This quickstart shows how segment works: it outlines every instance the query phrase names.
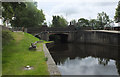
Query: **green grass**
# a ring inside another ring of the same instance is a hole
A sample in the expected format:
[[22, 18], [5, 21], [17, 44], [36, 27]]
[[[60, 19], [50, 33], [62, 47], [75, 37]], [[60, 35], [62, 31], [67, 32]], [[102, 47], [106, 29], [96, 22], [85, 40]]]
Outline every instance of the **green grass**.
[[[44, 53], [42, 49], [40, 50], [42, 51], [29, 51], [29, 49], [28, 49], [31, 43], [35, 43], [33, 42], [38, 41], [40, 40], [31, 35], [27, 33], [19, 32], [13, 32], [12, 34], [14, 38], [14, 40], [7, 45], [6, 44], [3, 48], [2, 55], [2, 75], [49, 75], [48, 69], [47, 66], [45, 59]], [[25, 65], [29, 65], [34, 67], [34, 69], [30, 70], [24, 70], [24, 66], [27, 66]], [[42, 42], [41, 44], [37, 44], [37, 47], [44, 48], [41, 46], [43, 46]]]

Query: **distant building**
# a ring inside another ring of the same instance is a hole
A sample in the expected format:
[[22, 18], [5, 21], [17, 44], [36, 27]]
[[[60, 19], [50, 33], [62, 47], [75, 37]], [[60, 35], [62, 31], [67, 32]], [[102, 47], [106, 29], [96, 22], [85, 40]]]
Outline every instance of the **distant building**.
[[113, 28], [115, 25], [115, 23], [113, 22], [111, 22], [107, 24], [104, 26], [105, 31], [106, 30], [113, 30]]
[[115, 24], [115, 25], [113, 29], [119, 31], [120, 31], [120, 22], [116, 23]]
[[115, 27], [116, 27], [120, 26], [120, 22], [116, 23], [115, 22]]
[[110, 23], [105, 25], [104, 29], [107, 30], [115, 30], [120, 31], [120, 22], [116, 23], [112, 22]]

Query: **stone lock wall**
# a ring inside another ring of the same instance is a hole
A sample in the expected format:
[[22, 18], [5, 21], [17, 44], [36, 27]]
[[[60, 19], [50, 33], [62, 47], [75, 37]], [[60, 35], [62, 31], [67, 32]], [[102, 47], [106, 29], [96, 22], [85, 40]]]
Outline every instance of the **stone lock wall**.
[[96, 31], [78, 31], [75, 36], [75, 40], [76, 42], [89, 43], [103, 44], [110, 45], [117, 45], [115, 46], [120, 45], [120, 41], [119, 43], [120, 38], [120, 34], [118, 33], [102, 32]]

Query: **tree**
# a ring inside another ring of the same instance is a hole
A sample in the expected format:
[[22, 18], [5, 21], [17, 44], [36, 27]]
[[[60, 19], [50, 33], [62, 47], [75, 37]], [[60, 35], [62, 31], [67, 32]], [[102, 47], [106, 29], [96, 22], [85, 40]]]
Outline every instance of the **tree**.
[[25, 8], [25, 3], [21, 2], [20, 3], [16, 2], [2, 2], [2, 17], [4, 18], [4, 22], [8, 21], [7, 22], [7, 23], [11, 22], [13, 17], [15, 16], [15, 12], [16, 8], [20, 10], [19, 11], [24, 8]]
[[89, 20], [82, 18], [81, 17], [78, 21], [78, 27], [85, 27], [89, 25]]
[[120, 22], [120, 2], [119, 0], [118, 5], [116, 9], [115, 17], [114, 17], [116, 22]]
[[41, 26], [45, 19], [45, 15], [44, 15], [42, 10], [38, 10], [36, 6], [33, 2], [27, 2], [26, 4], [26, 8], [24, 8], [20, 13], [18, 8], [18, 10], [16, 10], [17, 15], [16, 13], [16, 20], [12, 20], [14, 21], [12, 22], [14, 26], [25, 27], [36, 27]]
[[110, 20], [108, 15], [104, 12], [100, 13], [98, 13], [97, 19], [99, 22], [99, 29], [104, 29], [104, 27]]
[[47, 25], [47, 22], [44, 22], [43, 25]]
[[77, 25], [77, 21], [74, 19], [70, 21], [71, 25], [77, 26], [75, 25]]
[[98, 29], [99, 25], [98, 23], [100, 23], [96, 20], [98, 19], [91, 19], [89, 22], [89, 26], [90, 26], [94, 29]]
[[69, 24], [68, 23], [65, 18], [64, 18], [61, 16], [53, 16], [52, 24], [51, 27], [65, 27]]
[[[44, 15], [42, 10], [38, 10], [37, 7], [37, 3], [35, 2], [25, 2], [17, 3], [19, 2], [15, 3], [8, 2], [3, 4], [4, 10], [3, 8], [4, 12], [3, 10], [4, 19], [9, 19], [11, 24], [13, 25], [11, 26], [18, 27], [36, 27], [41, 26], [45, 19], [45, 15]], [[13, 18], [14, 16], [14, 20]]]

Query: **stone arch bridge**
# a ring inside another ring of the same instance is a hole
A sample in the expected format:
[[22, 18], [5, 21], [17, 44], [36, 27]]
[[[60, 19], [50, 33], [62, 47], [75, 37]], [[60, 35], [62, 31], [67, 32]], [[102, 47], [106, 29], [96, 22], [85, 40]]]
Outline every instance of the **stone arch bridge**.
[[75, 34], [76, 31], [74, 26], [70, 26], [62, 28], [58, 27], [54, 28], [56, 27], [49, 28], [51, 27], [47, 27], [33, 28], [27, 28], [27, 32], [34, 35], [38, 34], [41, 38], [42, 40], [46, 40], [46, 41], [50, 40], [50, 35], [57, 35], [62, 36], [63, 35], [62, 39], [63, 38], [66, 38], [64, 36], [68, 37], [67, 38], [67, 41], [70, 42], [74, 41], [75, 37], [74, 38]]
[[100, 44], [109, 45], [120, 46], [120, 32], [116, 31], [99, 30], [95, 30], [85, 29], [76, 30], [74, 26], [70, 25], [70, 26], [62, 28], [55, 28], [51, 27], [53, 28], [48, 27], [34, 28], [29, 28], [28, 27], [27, 32], [34, 35], [37, 34], [41, 37], [42, 40], [46, 40], [46, 41], [50, 40], [50, 35], [59, 35], [63, 40], [66, 39], [67, 39], [67, 42], [71, 42], [84, 43], [89, 43]]

